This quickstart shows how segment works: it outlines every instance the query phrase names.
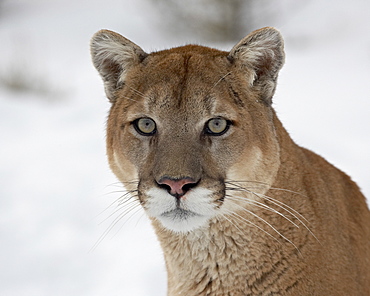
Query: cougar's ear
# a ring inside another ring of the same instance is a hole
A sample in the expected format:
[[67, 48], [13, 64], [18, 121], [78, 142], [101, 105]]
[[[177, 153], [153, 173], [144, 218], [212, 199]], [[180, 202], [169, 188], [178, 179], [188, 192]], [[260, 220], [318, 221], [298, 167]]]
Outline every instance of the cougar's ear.
[[116, 92], [123, 85], [127, 71], [132, 67], [140, 63], [147, 55], [141, 48], [129, 40], [117, 33], [107, 30], [100, 30], [91, 39], [90, 47], [93, 64], [98, 71], [104, 81], [105, 91], [108, 98], [113, 103], [116, 99]]
[[284, 49], [284, 41], [279, 31], [274, 28], [266, 27], [255, 31], [251, 33], [234, 46], [230, 52], [228, 57], [230, 61], [252, 70], [252, 76], [248, 78], [250, 82], [251, 86], [255, 87], [260, 92], [261, 98], [265, 103], [270, 105], [275, 91], [278, 74], [284, 63], [285, 58]]

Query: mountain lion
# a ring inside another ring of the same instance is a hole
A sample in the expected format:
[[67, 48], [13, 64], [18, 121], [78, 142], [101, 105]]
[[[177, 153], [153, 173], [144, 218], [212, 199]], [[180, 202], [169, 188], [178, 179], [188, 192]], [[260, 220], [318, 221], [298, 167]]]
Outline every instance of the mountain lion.
[[147, 54], [137, 45], [118, 34], [107, 30], [101, 30], [94, 35], [91, 42], [92, 61], [104, 81], [106, 95], [112, 104], [107, 125], [107, 152], [111, 168], [133, 198], [140, 203], [151, 220], [163, 250], [168, 274], [168, 295], [194, 296], [199, 295], [217, 296], [274, 295], [336, 295], [370, 295], [370, 214], [364, 197], [354, 182], [345, 174], [314, 153], [296, 145], [281, 124], [272, 106], [272, 99], [276, 87], [278, 74], [284, 62], [283, 38], [275, 28], [263, 28], [248, 35], [228, 52], [195, 45], [189, 45]]

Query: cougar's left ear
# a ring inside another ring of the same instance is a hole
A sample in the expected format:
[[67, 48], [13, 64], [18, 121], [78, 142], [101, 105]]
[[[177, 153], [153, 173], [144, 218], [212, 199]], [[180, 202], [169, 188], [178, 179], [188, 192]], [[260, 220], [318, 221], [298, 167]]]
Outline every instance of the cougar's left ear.
[[123, 85], [127, 71], [132, 67], [141, 62], [147, 55], [141, 48], [129, 40], [117, 33], [107, 30], [100, 30], [91, 39], [90, 47], [93, 64], [98, 71], [104, 81], [105, 91], [108, 98], [113, 103], [116, 99], [116, 91]]
[[261, 98], [265, 103], [270, 105], [275, 91], [278, 74], [284, 63], [285, 58], [284, 47], [284, 41], [279, 31], [274, 28], [266, 27], [252, 32], [233, 47], [228, 56], [229, 60], [251, 70], [253, 74], [249, 79], [251, 86], [255, 87], [260, 92]]

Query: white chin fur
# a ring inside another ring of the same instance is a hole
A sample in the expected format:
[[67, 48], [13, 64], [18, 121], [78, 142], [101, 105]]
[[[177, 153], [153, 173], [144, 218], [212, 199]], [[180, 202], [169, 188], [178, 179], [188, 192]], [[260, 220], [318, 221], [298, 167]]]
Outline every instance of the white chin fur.
[[156, 217], [166, 229], [179, 233], [183, 233], [190, 232], [203, 226], [207, 224], [209, 217], [203, 216], [195, 216], [184, 219], [182, 219], [167, 217]]
[[165, 228], [175, 232], [181, 232], [179, 233], [189, 232], [206, 225], [209, 219], [216, 215], [216, 211], [210, 197], [212, 191], [204, 188], [192, 188], [180, 201], [180, 207], [177, 206], [176, 198], [169, 194], [166, 190], [158, 188], [152, 188], [146, 192], [148, 199], [145, 208], [149, 216], [158, 219]]

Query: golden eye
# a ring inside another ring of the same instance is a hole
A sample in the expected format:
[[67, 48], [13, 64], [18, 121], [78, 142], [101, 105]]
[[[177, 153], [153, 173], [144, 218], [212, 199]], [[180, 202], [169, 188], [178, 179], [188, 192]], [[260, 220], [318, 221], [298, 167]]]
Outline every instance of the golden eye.
[[230, 122], [223, 118], [218, 118], [220, 117], [211, 119], [206, 123], [205, 132], [210, 135], [218, 136], [223, 134], [229, 129], [230, 123]]
[[156, 133], [156, 124], [153, 119], [147, 118], [139, 118], [133, 122], [135, 130], [140, 134], [146, 136], [150, 136]]

